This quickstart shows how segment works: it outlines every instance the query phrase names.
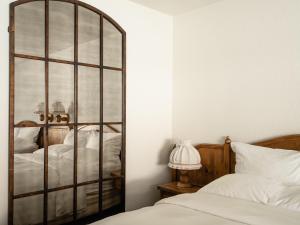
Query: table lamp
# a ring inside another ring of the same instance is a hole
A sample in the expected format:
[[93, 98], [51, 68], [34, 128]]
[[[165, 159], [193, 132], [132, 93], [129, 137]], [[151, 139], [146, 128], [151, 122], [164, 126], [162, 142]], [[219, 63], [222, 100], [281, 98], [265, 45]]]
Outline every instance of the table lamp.
[[192, 185], [189, 180], [188, 171], [191, 170], [197, 170], [201, 168], [202, 167], [201, 162], [200, 154], [199, 154], [198, 150], [193, 147], [190, 141], [186, 140], [187, 141], [183, 141], [178, 144], [176, 144], [176, 146], [171, 153], [169, 158], [169, 162], [168, 166], [171, 168], [179, 170], [180, 174], [179, 182], [177, 184], [178, 187], [185, 188], [192, 187]]

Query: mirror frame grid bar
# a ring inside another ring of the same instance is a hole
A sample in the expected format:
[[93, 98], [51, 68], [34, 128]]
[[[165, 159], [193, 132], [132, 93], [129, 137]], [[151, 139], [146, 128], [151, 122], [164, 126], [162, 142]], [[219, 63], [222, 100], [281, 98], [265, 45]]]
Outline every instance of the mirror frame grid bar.
[[9, 188], [8, 201], [8, 224], [13, 224], [13, 215], [14, 203], [13, 199], [14, 193], [14, 98], [15, 100], [14, 92], [15, 76], [15, 72], [14, 68], [15, 62], [14, 54], [15, 50], [15, 19], [14, 21], [15, 15], [15, 7], [12, 3], [10, 6], [10, 15], [9, 31], [10, 35], [9, 42], [10, 47], [9, 50], [9, 64], [10, 64], [9, 68], [10, 74], [9, 83], [10, 87], [9, 96], [10, 97], [9, 104], [9, 146], [10, 144], [9, 153], [9, 185], [8, 190]]
[[44, 190], [39, 190], [41, 191], [36, 191], [28, 193], [20, 194], [13, 196], [13, 199], [16, 199], [28, 197], [39, 195], [43, 195], [44, 194]]
[[49, 0], [45, 0], [45, 53], [45, 116], [45, 122], [46, 126], [42, 129], [44, 129], [44, 183], [44, 192], [43, 219], [43, 223], [46, 225], [48, 224], [48, 129], [47, 125], [48, 125], [49, 103], [49, 60], [48, 62], [49, 54]]
[[[82, 66], [96, 68], [101, 68], [109, 70], [123, 71], [123, 68], [114, 67], [99, 65], [86, 63], [78, 62], [77, 63], [80, 66]], [[18, 58], [29, 59], [33, 60], [46, 61], [46, 60], [44, 57], [28, 55], [23, 54], [19, 54], [15, 53], [14, 56]], [[67, 60], [57, 59], [52, 58], [48, 58], [48, 61], [51, 62], [66, 64], [74, 65], [76, 64], [75, 62]]]
[[100, 18], [100, 66], [100, 125], [100, 130], [99, 139], [100, 137], [99, 144], [99, 184], [98, 186], [99, 190], [98, 209], [98, 210], [100, 214], [103, 210], [102, 204], [103, 176], [103, 124], [103, 75], [103, 16], [101, 13]]
[[[93, 123], [80, 123], [74, 124], [76, 123], [60, 124], [54, 123], [42, 124], [30, 125], [30, 127], [42, 127], [40, 128], [46, 127], [63, 126], [69, 127], [72, 126], [79, 125], [77, 126], [90, 125], [100, 125], [98, 126], [103, 125], [122, 125], [125, 123], [121, 122], [104, 122], [100, 123], [94, 122], [96, 123], [91, 122]], [[17, 124], [12, 126], [15, 128], [18, 128], [27, 127], [29, 126], [19, 125]]]
[[77, 171], [78, 151], [78, 3], [77, 0], [74, 4], [74, 103], [75, 101], [74, 108], [75, 106], [74, 115], [74, 124], [75, 122], [74, 129], [74, 159], [73, 164], [74, 162], [73, 169], [73, 180], [74, 184], [73, 191], [73, 220], [76, 221], [77, 219]]
[[[44, 193], [44, 190], [39, 190], [41, 191], [37, 191], [21, 194], [15, 195], [14, 194], [13, 199], [17, 199], [22, 198], [33, 196], [40, 195]], [[48, 193], [54, 192], [67, 189], [73, 188], [74, 186], [72, 183], [71, 185], [67, 185], [59, 187], [48, 189]], [[99, 183], [99, 179], [95, 180], [94, 180], [82, 182], [77, 184], [77, 187], [84, 186], [92, 184]], [[120, 179], [125, 178], [122, 176], [117, 176], [113, 177], [103, 178], [102, 181], [108, 181]]]

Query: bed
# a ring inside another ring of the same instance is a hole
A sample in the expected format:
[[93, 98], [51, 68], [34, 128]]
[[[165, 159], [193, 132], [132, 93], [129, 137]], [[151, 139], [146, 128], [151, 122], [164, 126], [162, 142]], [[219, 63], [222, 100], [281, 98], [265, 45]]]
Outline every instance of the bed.
[[[161, 200], [153, 206], [147, 207], [137, 210], [116, 215], [94, 223], [96, 225], [163, 225], [170, 224], [175, 225], [179, 224], [194, 225], [239, 225], [243, 224], [254, 225], [300, 225], [300, 135], [291, 135], [282, 137], [275, 138], [250, 145], [236, 142], [231, 142], [227, 137], [224, 145], [198, 145], [197, 147], [203, 159], [204, 168], [199, 171], [195, 171], [190, 174], [194, 184], [208, 182], [208, 184], [197, 192], [192, 194], [183, 194]], [[173, 171], [173, 178], [176, 179], [176, 173]], [[204, 179], [199, 181], [199, 177]]]
[[[21, 143], [29, 143], [23, 146], [19, 144], [17, 153], [14, 156], [14, 181], [15, 179], [14, 191], [15, 195], [20, 197], [15, 207], [14, 224], [40, 224], [41, 218], [43, 214], [43, 208], [41, 205], [43, 195], [26, 198], [21, 198], [23, 193], [39, 192], [44, 186], [44, 150], [41, 136], [43, 135], [39, 128], [20, 128], [15, 135], [15, 142], [22, 139]], [[65, 187], [73, 184], [74, 154], [74, 130], [64, 127], [55, 127], [49, 130], [48, 165], [48, 186], [50, 190], [58, 190], [49, 193], [48, 205], [48, 219], [51, 224], [61, 224], [68, 221], [73, 215], [73, 188], [58, 191], [60, 187]], [[77, 183], [84, 183], [99, 180], [99, 131], [90, 126], [88, 127], [81, 127], [78, 133], [77, 170]], [[121, 146], [121, 134], [112, 128], [107, 130], [103, 135], [103, 169], [102, 173], [104, 178], [110, 178], [116, 174], [121, 170], [120, 152]], [[97, 182], [92, 182], [91, 184], [80, 186], [77, 190], [77, 213], [79, 218], [98, 212], [99, 192], [99, 186]], [[103, 182], [102, 193], [102, 206], [104, 210], [116, 205], [120, 204], [120, 191], [115, 179], [108, 179]], [[31, 144], [28, 140], [28, 135], [32, 139]], [[27, 148], [32, 145], [35, 148]], [[23, 134], [26, 131], [27, 136]]]

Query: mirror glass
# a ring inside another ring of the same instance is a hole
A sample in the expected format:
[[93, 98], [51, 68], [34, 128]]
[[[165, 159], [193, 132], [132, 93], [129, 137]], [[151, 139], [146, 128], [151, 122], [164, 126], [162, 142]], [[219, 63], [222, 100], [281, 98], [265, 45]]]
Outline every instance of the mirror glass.
[[73, 219], [73, 190], [72, 188], [70, 189], [66, 189], [58, 191], [50, 192], [48, 195], [48, 224], [51, 225], [55, 225], [64, 224], [72, 221]]
[[78, 46], [79, 50], [78, 54], [79, 62], [91, 64], [100, 65], [100, 16], [92, 11], [82, 7], [78, 7], [78, 40], [79, 44]]
[[114, 67], [118, 68], [122, 68], [122, 35], [119, 30], [117, 30], [115, 26], [105, 19], [103, 21], [103, 62], [104, 66]]
[[108, 180], [103, 182], [102, 189], [102, 208], [103, 210], [108, 209], [115, 206], [119, 205], [121, 202], [121, 181], [120, 179], [117, 179], [113, 180]]
[[99, 122], [100, 120], [100, 69], [96, 68], [89, 67], [79, 66], [78, 71], [78, 123]]
[[36, 56], [44, 57], [45, 55], [45, 5], [44, 1], [36, 1], [25, 4], [20, 5], [15, 8], [15, 52], [18, 54], [22, 54]]
[[14, 113], [15, 125], [22, 121], [28, 120], [36, 122], [41, 124], [45, 123], [45, 119], [40, 116], [45, 113], [45, 63], [42, 61], [18, 58], [15, 58], [15, 88], [14, 92], [15, 96]]
[[120, 157], [122, 146], [122, 129], [121, 125], [106, 125], [104, 126], [103, 127], [103, 176], [105, 179], [108, 178], [115, 178], [120, 176], [121, 174], [121, 157]]
[[51, 115], [51, 123], [73, 123], [74, 121], [74, 66], [68, 64], [54, 63], [50, 62], [49, 65], [49, 112]]
[[78, 218], [84, 217], [97, 213], [99, 209], [99, 185], [100, 184], [96, 183], [95, 184], [87, 185], [78, 187], [77, 192], [77, 208]]
[[38, 127], [22, 127], [18, 128], [14, 128], [14, 194], [16, 195], [38, 191], [44, 190], [44, 153], [43, 149], [40, 149], [43, 141], [43, 133], [42, 128]]
[[14, 224], [20, 225], [39, 224], [43, 224], [43, 210], [44, 196], [42, 195], [34, 195], [36, 196], [32, 196], [23, 198], [15, 199], [14, 202], [14, 215], [13, 220], [14, 218]]
[[121, 122], [122, 120], [122, 72], [120, 71], [108, 70], [104, 70], [103, 75], [103, 114], [104, 122]]
[[51, 58], [65, 60], [74, 61], [74, 11], [75, 9], [73, 4], [64, 2], [54, 1], [50, 1], [49, 4], [49, 57]]
[[51, 126], [48, 130], [48, 187], [51, 189], [73, 184], [74, 178], [73, 174], [74, 168], [74, 130], [66, 126]]
[[[118, 30], [109, 17], [94, 8], [88, 9], [88, 5], [79, 1], [63, 0], [38, 0], [32, 1], [23, 0], [12, 4], [12, 28], [10, 33], [13, 41], [9, 53], [14, 57], [11, 61], [13, 66], [10, 76], [12, 82], [10, 87], [11, 95], [13, 120], [9, 121], [14, 130], [14, 137], [11, 132], [10, 137], [13, 142], [10, 147], [10, 172], [11, 176], [10, 197], [14, 220], [14, 224], [26, 225], [31, 224], [45, 224], [47, 219], [49, 224], [64, 224], [74, 220], [73, 211], [77, 209], [78, 218], [99, 213], [99, 208], [108, 209], [121, 204], [121, 169], [122, 135], [123, 113], [123, 73], [122, 69], [123, 45], [123, 34]], [[99, 193], [99, 187], [103, 189], [103, 193]], [[99, 196], [104, 200], [99, 203]]]
[[78, 182], [80, 183], [90, 181], [94, 181], [99, 179], [99, 139], [100, 141], [99, 132], [99, 126], [83, 126], [78, 129], [78, 162], [77, 166]]

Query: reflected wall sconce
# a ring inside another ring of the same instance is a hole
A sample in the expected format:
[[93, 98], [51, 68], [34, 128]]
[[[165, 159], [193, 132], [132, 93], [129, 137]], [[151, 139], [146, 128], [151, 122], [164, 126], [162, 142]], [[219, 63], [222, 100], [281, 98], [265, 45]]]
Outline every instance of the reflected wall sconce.
[[69, 123], [70, 119], [70, 117], [68, 113], [66, 113], [64, 105], [63, 106], [62, 102], [57, 101], [52, 104], [52, 112], [55, 118], [56, 118], [56, 122], [59, 123], [64, 122]]
[[[51, 112], [48, 113], [48, 121], [51, 122], [64, 123], [62, 122], [69, 123], [70, 119], [70, 118], [69, 114], [65, 112], [65, 109], [63, 104], [62, 103], [62, 102], [57, 101], [53, 103], [52, 106]], [[44, 121], [45, 119], [45, 104], [46, 103], [43, 102], [39, 103], [35, 112], [34, 113], [34, 114], [38, 114], [39, 116], [40, 121]]]
[[[39, 116], [40, 121], [44, 121], [45, 119], [45, 104], [46, 103], [43, 102], [39, 103], [35, 112], [34, 113], [34, 114], [38, 114]], [[48, 116], [48, 120], [49, 122], [53, 122], [54, 118], [53, 114], [49, 113]]]

